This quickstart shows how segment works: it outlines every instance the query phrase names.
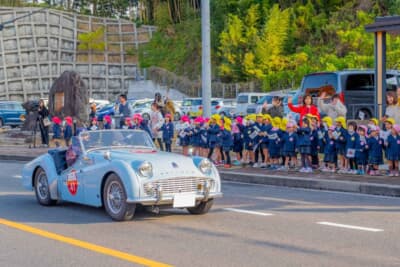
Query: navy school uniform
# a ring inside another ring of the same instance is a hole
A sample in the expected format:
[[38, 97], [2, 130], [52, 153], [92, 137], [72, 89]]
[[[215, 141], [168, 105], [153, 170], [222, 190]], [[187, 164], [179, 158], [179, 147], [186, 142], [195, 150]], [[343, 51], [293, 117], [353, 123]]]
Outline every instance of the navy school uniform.
[[[267, 131], [267, 129], [264, 124], [255, 123], [253, 126], [253, 132], [264, 133], [268, 132]], [[253, 150], [257, 148], [262, 148], [261, 144], [263, 143], [265, 137], [258, 135], [253, 139], [254, 143]]]
[[244, 138], [244, 131], [245, 127], [242, 125], [238, 124], [237, 126], [239, 130], [239, 132], [231, 134], [233, 135], [233, 152], [237, 153], [242, 152], [243, 148]]
[[283, 147], [282, 148], [283, 156], [288, 157], [296, 157], [296, 149], [298, 141], [298, 135], [295, 133], [289, 133], [285, 132], [282, 137], [282, 143]]
[[172, 122], [167, 122], [169, 123], [164, 123], [160, 130], [162, 131], [163, 141], [166, 144], [171, 144], [174, 136], [174, 126]]
[[71, 139], [73, 135], [72, 126], [70, 125], [66, 125], [65, 129], [64, 130], [64, 140], [68, 140], [67, 141], [71, 140]]
[[324, 148], [324, 162], [329, 163], [336, 163], [337, 161], [337, 149], [336, 144], [337, 144], [334, 138], [330, 138], [329, 136], [326, 136], [324, 143], [325, 143]]
[[400, 150], [400, 136], [397, 136], [389, 135], [387, 141], [386, 150], [386, 154], [387, 160], [394, 161], [398, 161], [400, 158], [400, 154], [399, 156]]
[[180, 130], [178, 134], [179, 140], [180, 147], [181, 146], [188, 146], [190, 145], [191, 135], [192, 128], [188, 125], [186, 125]]
[[[356, 145], [359, 139], [359, 135], [355, 132], [349, 133], [351, 132], [348, 132], [346, 138], [345, 150], [345, 154], [346, 156], [350, 148], [351, 149], [356, 149]], [[355, 154], [354, 157], [355, 159]]]
[[273, 128], [271, 124], [262, 125], [262, 129], [261, 127], [263, 133], [266, 133], [266, 136], [260, 136], [260, 140], [259, 141], [262, 149], [269, 149], [269, 145], [270, 139], [268, 135], [269, 133], [272, 129]]
[[313, 156], [317, 156], [319, 151], [318, 150], [319, 141], [318, 136], [318, 130], [312, 130], [311, 135], [310, 133], [311, 149], [311, 155]]
[[148, 121], [146, 120], [144, 120], [140, 123], [139, 128], [140, 129], [148, 133], [151, 138], [152, 138], [152, 134], [148, 125]]
[[253, 146], [254, 142], [251, 136], [253, 130], [252, 125], [249, 125], [244, 127], [243, 135], [243, 139], [244, 145], [245, 150], [251, 151], [253, 150]]
[[325, 130], [324, 126], [322, 126], [317, 130], [318, 140], [319, 153], [324, 153], [325, 139], [326, 139], [328, 134], [326, 128]]
[[300, 154], [305, 154], [310, 155], [311, 153], [311, 141], [310, 139], [311, 131], [310, 127], [302, 127], [297, 130], [298, 137], [298, 150]]
[[201, 132], [201, 127], [199, 126], [197, 126], [192, 129], [191, 141], [191, 145], [194, 147], [200, 147], [201, 145], [200, 146]]
[[281, 143], [282, 132], [281, 131], [279, 128], [271, 128], [268, 132], [267, 139], [268, 137], [268, 146], [267, 144], [269, 154], [271, 158], [275, 159], [280, 157]]
[[203, 127], [201, 127], [200, 132], [200, 147], [204, 148], [208, 148], [209, 139], [208, 136], [208, 131]]
[[104, 129], [108, 129], [106, 130], [111, 129], [111, 124], [109, 123], [104, 123]]
[[229, 152], [231, 149], [233, 145], [233, 141], [232, 137], [231, 132], [225, 129], [220, 132], [220, 135], [222, 148], [224, 152]]
[[336, 128], [335, 131], [338, 136], [336, 140], [336, 144], [337, 154], [340, 155], [345, 155], [346, 142], [347, 134], [347, 130], [342, 127], [338, 128]]
[[209, 148], [214, 148], [218, 146], [219, 146], [219, 141], [220, 141], [218, 136], [220, 132], [220, 126], [219, 126], [216, 124], [212, 125], [211, 124], [207, 131], [208, 133]]
[[356, 139], [355, 149], [356, 151], [355, 156], [356, 162], [358, 165], [362, 165], [364, 166], [368, 164], [368, 139], [364, 136], [359, 136], [357, 140]]
[[383, 148], [384, 142], [382, 138], [376, 137], [372, 137], [368, 139], [368, 146], [369, 152], [368, 163], [374, 165], [378, 165], [383, 164]]
[[53, 138], [56, 139], [60, 139], [61, 137], [61, 126], [58, 124], [53, 124]]

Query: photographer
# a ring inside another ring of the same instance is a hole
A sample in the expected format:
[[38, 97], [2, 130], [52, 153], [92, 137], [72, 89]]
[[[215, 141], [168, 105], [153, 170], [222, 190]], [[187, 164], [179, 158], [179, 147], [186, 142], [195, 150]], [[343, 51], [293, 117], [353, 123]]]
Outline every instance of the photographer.
[[41, 134], [41, 138], [42, 144], [43, 146], [48, 147], [49, 143], [49, 127], [51, 123], [49, 119], [49, 112], [47, 108], [46, 108], [43, 100], [40, 100], [39, 103], [38, 112], [38, 116], [37, 118]]

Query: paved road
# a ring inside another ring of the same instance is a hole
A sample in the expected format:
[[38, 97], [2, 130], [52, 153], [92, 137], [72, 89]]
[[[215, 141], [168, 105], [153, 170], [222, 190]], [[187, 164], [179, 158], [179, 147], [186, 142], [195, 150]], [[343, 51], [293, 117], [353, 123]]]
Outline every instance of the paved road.
[[0, 162], [0, 266], [132, 266], [166, 264], [179, 266], [400, 266], [400, 232], [399, 228], [400, 214], [400, 199], [365, 195], [349, 194], [230, 183], [223, 183], [224, 198], [217, 201], [212, 211], [205, 216], [193, 216], [179, 210], [163, 211], [158, 215], [147, 212], [139, 212], [133, 222], [113, 223], [102, 210], [94, 208], [65, 203], [49, 208], [38, 206], [32, 192], [25, 192], [20, 185], [20, 171], [23, 164], [16, 162]]

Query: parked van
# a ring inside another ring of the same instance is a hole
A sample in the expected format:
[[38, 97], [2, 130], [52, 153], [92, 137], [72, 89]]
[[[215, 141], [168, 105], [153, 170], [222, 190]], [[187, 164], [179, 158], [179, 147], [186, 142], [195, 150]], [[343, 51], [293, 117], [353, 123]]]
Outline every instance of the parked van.
[[239, 93], [237, 96], [236, 103], [237, 101], [236, 107], [235, 114], [240, 115], [245, 115], [247, 114], [247, 110], [249, 105], [255, 104], [263, 97], [268, 95], [268, 93]]
[[[312, 95], [315, 103], [320, 94], [324, 92], [328, 95], [339, 94], [341, 100], [346, 106], [348, 111], [347, 116], [348, 119], [368, 119], [374, 116], [375, 112], [375, 101], [374, 70], [347, 70], [343, 71], [313, 73], [304, 76], [299, 91], [293, 99], [293, 104], [298, 104], [302, 102], [302, 97], [306, 94]], [[396, 70], [387, 70], [387, 91], [394, 91], [399, 85], [400, 72]]]

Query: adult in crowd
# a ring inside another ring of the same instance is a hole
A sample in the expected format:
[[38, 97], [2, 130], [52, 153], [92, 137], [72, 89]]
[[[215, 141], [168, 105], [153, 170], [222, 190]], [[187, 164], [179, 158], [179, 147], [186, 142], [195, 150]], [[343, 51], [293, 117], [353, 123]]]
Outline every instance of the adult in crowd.
[[264, 103], [263, 107], [261, 111], [262, 114], [267, 114], [271, 116], [273, 118], [277, 117], [282, 118], [284, 117], [284, 110], [282, 102], [282, 98], [279, 96], [273, 96], [272, 101], [272, 105], [267, 104], [269, 103]]
[[400, 87], [398, 87], [396, 91], [397, 99], [397, 105], [400, 106]]
[[165, 102], [162, 98], [161, 94], [158, 92], [155, 93], [154, 101], [153, 103], [157, 104], [159, 110], [162, 114], [164, 117], [165, 113]]
[[132, 108], [127, 101], [127, 97], [125, 94], [121, 94], [119, 97], [119, 102], [118, 111], [121, 116], [120, 121], [120, 128], [122, 128], [124, 126], [126, 118], [130, 118], [133, 114]]
[[292, 102], [292, 100], [293, 100], [291, 96], [289, 96], [288, 101], [288, 106], [291, 111], [300, 114], [300, 121], [299, 119], [300, 126], [302, 126], [303, 120], [303, 119], [307, 114], [311, 114], [317, 117], [319, 122], [320, 120], [320, 114], [318, 108], [314, 105], [313, 104], [313, 100], [312, 96], [307, 94], [303, 97], [303, 101], [302, 105], [294, 106]]
[[46, 147], [48, 147], [49, 143], [49, 127], [51, 123], [49, 117], [49, 112], [45, 105], [44, 101], [43, 100], [39, 100], [38, 115], [37, 120], [39, 125], [41, 136], [42, 145]]
[[162, 140], [162, 131], [160, 131], [164, 123], [164, 120], [158, 105], [156, 104], [158, 103], [152, 103], [151, 108], [152, 111], [150, 115], [150, 126], [151, 132], [153, 139], [154, 143], [156, 140], [162, 152], [164, 150]]
[[398, 99], [395, 93], [393, 92], [387, 92], [386, 97], [386, 103], [385, 118], [392, 118], [395, 120], [395, 124], [400, 124], [400, 107], [398, 104]]
[[97, 110], [96, 103], [91, 103], [90, 108], [89, 119], [90, 123], [95, 117], [96, 119], [96, 114]]
[[321, 113], [323, 113], [329, 117], [334, 121], [339, 117], [343, 117], [346, 118], [347, 110], [347, 109], [343, 103], [342, 103], [338, 94], [334, 94], [331, 98], [331, 99], [330, 103], [325, 103], [325, 100], [328, 98], [326, 92], [322, 92], [318, 100], [318, 108]]

